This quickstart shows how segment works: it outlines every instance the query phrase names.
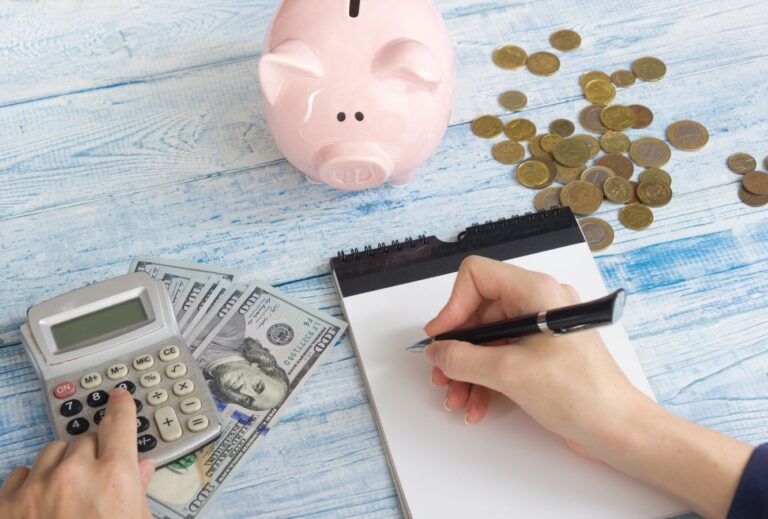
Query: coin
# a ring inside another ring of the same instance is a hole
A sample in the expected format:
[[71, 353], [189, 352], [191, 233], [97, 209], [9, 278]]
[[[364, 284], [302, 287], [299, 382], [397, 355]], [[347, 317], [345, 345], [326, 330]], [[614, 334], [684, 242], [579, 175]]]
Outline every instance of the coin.
[[549, 124], [549, 129], [550, 133], [558, 135], [562, 137], [570, 137], [574, 133], [575, 129], [575, 125], [570, 121], [566, 119], [556, 119]]
[[603, 108], [602, 106], [593, 104], [582, 109], [579, 115], [579, 122], [583, 128], [593, 133], [603, 134], [609, 130], [603, 124], [600, 117], [601, 112]]
[[651, 168], [643, 171], [639, 176], [639, 182], [654, 181], [663, 183], [669, 186], [671, 186], [672, 181], [671, 177], [665, 170], [658, 168]]
[[548, 52], [543, 51], [541, 52], [537, 52], [528, 57], [528, 60], [526, 64], [529, 71], [535, 75], [544, 76], [548, 76], [554, 74], [560, 67], [560, 62], [557, 56]]
[[578, 134], [571, 137], [581, 141], [588, 147], [590, 154], [590, 158], [594, 158], [599, 152], [600, 148], [599, 142], [593, 137], [589, 135], [583, 134]]
[[669, 203], [672, 197], [672, 192], [670, 186], [661, 182], [655, 181], [644, 181], [639, 184], [637, 188], [637, 195], [641, 202], [651, 207], [661, 207]]
[[560, 136], [555, 134], [545, 134], [540, 141], [540, 145], [542, 149], [546, 152], [551, 154], [555, 145], [564, 138]]
[[643, 81], [658, 81], [662, 79], [666, 73], [666, 65], [659, 59], [651, 57], [644, 57], [634, 61], [631, 66], [631, 68], [636, 77]]
[[754, 207], [760, 207], [768, 204], [768, 195], [762, 195], [762, 196], [751, 193], [744, 188], [744, 186], [740, 186], [739, 193], [739, 197], [742, 202], [749, 206]]
[[536, 135], [536, 127], [532, 122], [526, 119], [512, 119], [505, 125], [504, 130], [505, 135], [511, 140], [520, 141], [530, 140], [532, 138]]
[[619, 154], [624, 153], [630, 149], [630, 140], [626, 135], [620, 132], [612, 131], [608, 131], [600, 137], [600, 145], [603, 151], [607, 153], [612, 153]]
[[744, 175], [743, 180], [743, 187], [751, 193], [755, 195], [762, 196], [768, 195], [768, 173], [757, 171], [753, 171]]
[[603, 79], [596, 79], [589, 82], [584, 88], [584, 95], [592, 103], [600, 105], [606, 105], [612, 101], [615, 97], [616, 93], [615, 89], [611, 82]]
[[767, 169], [768, 169], [768, 155], [764, 160], [764, 168]]
[[594, 166], [587, 168], [581, 175], [579, 179], [592, 183], [602, 192], [606, 180], [615, 176], [615, 173], [609, 168], [602, 166]]
[[492, 58], [494, 63], [499, 67], [506, 70], [511, 70], [519, 68], [526, 64], [527, 54], [525, 50], [517, 46], [511, 45], [503, 45], [494, 50]]
[[592, 183], [580, 180], [576, 180], [565, 185], [561, 192], [561, 201], [564, 206], [570, 207], [573, 213], [579, 215], [587, 215], [596, 211], [602, 203], [603, 199], [603, 192]]
[[662, 141], [658, 139], [650, 137], [646, 137], [633, 142], [630, 148], [630, 155], [636, 164], [645, 167], [660, 167], [667, 163], [671, 157], [671, 151], [668, 145]]
[[603, 190], [606, 197], [611, 202], [623, 204], [628, 202], [632, 199], [635, 192], [634, 188], [628, 179], [618, 176], [614, 176], [606, 179], [603, 185]]
[[524, 162], [517, 166], [516, 173], [516, 177], [519, 183], [524, 186], [535, 189], [546, 187], [554, 181], [554, 175], [550, 175], [550, 170], [546, 164], [536, 159], [531, 159]]
[[560, 193], [562, 189], [561, 187], [551, 187], [539, 191], [534, 198], [534, 208], [540, 211], [550, 209], [556, 207], [562, 207], [562, 204], [560, 200]]
[[567, 184], [576, 180], [580, 179], [581, 174], [586, 168], [585, 166], [573, 168], [569, 168], [556, 163], [556, 169], [557, 173], [556, 177], [556, 181], [562, 184]]
[[590, 149], [582, 140], [572, 137], [561, 140], [555, 145], [552, 152], [556, 161], [561, 164], [568, 167], [579, 167], [584, 165], [590, 157]]
[[704, 126], [697, 122], [689, 120], [682, 120], [674, 123], [668, 127], [667, 132], [668, 139], [676, 148], [686, 151], [694, 151], [700, 149], [705, 146], [709, 139], [709, 135], [707, 130]]
[[602, 109], [600, 113], [600, 120], [608, 129], [619, 131], [630, 129], [635, 123], [635, 115], [633, 110], [626, 106], [620, 105], [611, 105]]
[[635, 129], [643, 129], [649, 126], [652, 122], [654, 117], [652, 111], [645, 106], [636, 104], [633, 104], [628, 106], [634, 113], [635, 117], [635, 122], [632, 128]]
[[637, 192], [638, 182], [633, 181], [629, 181], [632, 187], [632, 197], [627, 203], [626, 201], [626, 205], [635, 204], [640, 204], [640, 200], [637, 196]]
[[650, 227], [653, 221], [653, 213], [648, 207], [638, 204], [630, 204], [619, 210], [619, 221], [626, 227], [633, 230], [642, 230]]
[[603, 72], [599, 71], [590, 71], [581, 75], [579, 81], [581, 88], [584, 89], [589, 82], [596, 79], [601, 79], [606, 81], [610, 81], [610, 76]]
[[541, 147], [541, 141], [544, 135], [538, 135], [531, 139], [528, 144], [528, 148], [530, 153], [534, 158], [545, 157], [549, 159], [553, 159], [551, 153], [544, 151]]
[[591, 217], [579, 219], [579, 224], [586, 240], [592, 252], [603, 250], [612, 244], [614, 239], [614, 232], [611, 226], [605, 221], [599, 218]]
[[501, 106], [512, 111], [518, 111], [525, 107], [528, 101], [526, 95], [519, 91], [507, 91], [498, 96], [498, 101]]
[[577, 49], [581, 43], [581, 38], [579, 34], [572, 30], [560, 30], [555, 32], [550, 36], [549, 40], [552, 47], [560, 51], [564, 51], [565, 52]]
[[616, 71], [611, 74], [610, 79], [613, 83], [615, 85], [619, 87], [626, 88], [632, 85], [636, 82], [636, 78], [633, 72], [625, 69], [621, 69]]
[[484, 138], [491, 138], [499, 135], [504, 128], [504, 125], [498, 117], [490, 115], [483, 115], [473, 120], [471, 124], [471, 130], [476, 136]]
[[506, 140], [495, 144], [492, 149], [492, 154], [493, 158], [502, 164], [509, 165], [519, 163], [525, 156], [525, 150], [522, 145], [513, 141]]
[[619, 153], [610, 153], [599, 158], [594, 164], [610, 168], [616, 175], [625, 179], [629, 179], [632, 177], [634, 170], [634, 164], [630, 159]]
[[728, 166], [731, 171], [738, 174], [743, 175], [755, 170], [757, 166], [757, 162], [751, 155], [744, 153], [735, 153], [728, 158], [727, 161]]

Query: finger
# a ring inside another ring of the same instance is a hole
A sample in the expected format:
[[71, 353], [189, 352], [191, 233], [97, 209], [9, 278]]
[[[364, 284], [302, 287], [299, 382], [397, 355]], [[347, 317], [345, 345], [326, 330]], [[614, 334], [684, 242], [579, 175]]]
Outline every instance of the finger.
[[486, 415], [493, 395], [493, 391], [485, 387], [477, 385], [473, 385], [470, 391], [467, 406], [467, 411], [465, 415], [465, 422], [469, 424], [475, 424], [481, 422]]
[[444, 402], [444, 407], [451, 412], [462, 408], [466, 405], [469, 396], [471, 384], [453, 380], [448, 383], [448, 387], [446, 393], [446, 398]]
[[40, 452], [34, 462], [31, 469], [30, 477], [35, 478], [44, 477], [59, 464], [66, 451], [68, 444], [62, 440], [56, 440], [47, 444]]
[[142, 483], [146, 492], [147, 488], [154, 474], [156, 467], [155, 462], [148, 459], [139, 461], [139, 471]]
[[0, 489], [0, 500], [7, 498], [16, 492], [26, 480], [31, 471], [28, 467], [22, 466], [14, 469], [7, 477], [3, 485]]
[[116, 388], [111, 392], [105, 415], [102, 420], [98, 432], [98, 454], [99, 458], [111, 453], [123, 453], [135, 462], [137, 458], [136, 409], [130, 393], [122, 388]]
[[433, 366], [430, 380], [430, 384], [434, 386], [443, 386], [447, 385], [451, 380], [444, 374], [440, 368], [434, 367]]
[[63, 458], [78, 457], [86, 458], [94, 461], [97, 455], [97, 435], [94, 433], [89, 433], [80, 437], [76, 440], [70, 443]]
[[509, 377], [515, 370], [509, 370], [509, 364], [513, 362], [517, 354], [513, 346], [482, 347], [459, 341], [439, 341], [433, 343], [425, 349], [425, 354], [430, 362], [435, 366], [441, 369], [446, 376], [453, 380], [476, 383], [503, 393]]

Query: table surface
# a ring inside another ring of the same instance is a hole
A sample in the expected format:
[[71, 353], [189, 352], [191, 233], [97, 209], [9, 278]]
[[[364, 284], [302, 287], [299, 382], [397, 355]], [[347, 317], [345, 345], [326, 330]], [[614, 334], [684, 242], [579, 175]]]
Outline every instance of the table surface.
[[[671, 204], [655, 211], [653, 228], [639, 233], [619, 225], [616, 206], [606, 203], [597, 214], [615, 226], [615, 244], [595, 256], [609, 288], [626, 287], [631, 294], [624, 322], [659, 401], [674, 413], [752, 443], [768, 440], [768, 328], [768, 210], [743, 206], [736, 197], [740, 178], [727, 170], [724, 160], [737, 150], [751, 153], [761, 162], [768, 153], [768, 14], [764, 0], [583, 1], [439, 0], [454, 45], [459, 69], [452, 121], [441, 145], [410, 186], [347, 193], [308, 183], [279, 153], [265, 125], [257, 71], [263, 37], [278, 0], [108, 1], [86, 7], [80, 1], [0, 2], [0, 277], [3, 281], [0, 337], [0, 479], [15, 465], [30, 463], [41, 446], [52, 438], [38, 381], [20, 345], [18, 329], [29, 305], [64, 291], [126, 272], [132, 256], [155, 255], [226, 266], [270, 283], [333, 315], [341, 315], [326, 259], [340, 249], [427, 232], [451, 239], [468, 224], [531, 210], [533, 193], [514, 182], [511, 169], [490, 158], [491, 142], [473, 137], [468, 123], [483, 112], [509, 117], [495, 99], [504, 89], [520, 89], [530, 97], [525, 116], [542, 128], [558, 116], [574, 120], [585, 105], [577, 80], [584, 71], [626, 69], [634, 59], [648, 55], [664, 59], [669, 71], [661, 83], [639, 83], [618, 93], [617, 103], [644, 103], [656, 113], [652, 127], [628, 135], [662, 137], [670, 122], [691, 118], [706, 125], [712, 139], [701, 152], [674, 151], [669, 165], [675, 196]], [[350, 341], [346, 337], [326, 357], [251, 458], [208, 512], [210, 517], [364, 516], [397, 517], [401, 512]], [[489, 55], [498, 44], [515, 43], [530, 51], [549, 50], [548, 35], [569, 26], [584, 37], [580, 50], [562, 55], [559, 73], [543, 79], [522, 70], [507, 72], [494, 68]]]

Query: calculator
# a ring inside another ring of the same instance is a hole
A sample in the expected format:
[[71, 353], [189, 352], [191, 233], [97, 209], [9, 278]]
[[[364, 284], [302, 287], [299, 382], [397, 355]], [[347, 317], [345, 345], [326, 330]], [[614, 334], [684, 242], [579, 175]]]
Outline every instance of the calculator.
[[114, 387], [122, 387], [133, 395], [137, 411], [137, 445], [140, 458], [150, 458], [159, 466], [184, 456], [216, 438], [221, 432], [220, 418], [202, 371], [183, 341], [169, 297], [162, 282], [153, 280], [145, 273], [133, 273], [91, 285], [50, 299], [29, 308], [26, 322], [21, 327], [22, 341], [43, 386], [49, 415], [56, 437], [69, 441], [89, 431], [96, 431], [105, 414], [109, 393]]

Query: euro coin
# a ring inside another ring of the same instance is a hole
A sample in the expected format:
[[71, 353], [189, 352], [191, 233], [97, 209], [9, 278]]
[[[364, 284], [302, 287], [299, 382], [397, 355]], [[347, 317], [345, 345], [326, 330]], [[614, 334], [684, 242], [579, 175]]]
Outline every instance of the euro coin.
[[622, 88], [626, 88], [632, 85], [636, 82], [636, 78], [633, 72], [625, 69], [621, 69], [616, 71], [611, 74], [610, 79], [614, 85]]
[[519, 91], [508, 91], [501, 94], [498, 99], [501, 106], [512, 111], [518, 111], [525, 107], [528, 101], [526, 95]]
[[619, 210], [619, 220], [625, 227], [634, 230], [642, 230], [650, 227], [653, 221], [653, 213], [648, 207], [638, 204], [630, 204]]
[[607, 132], [608, 130], [601, 121], [600, 115], [603, 108], [602, 106], [593, 104], [582, 109], [579, 115], [579, 122], [584, 129], [593, 133], [601, 134]]
[[627, 152], [629, 149], [631, 144], [629, 138], [623, 133], [615, 131], [608, 131], [600, 137], [600, 146], [604, 152], [612, 154], [619, 154]]
[[544, 135], [537, 135], [529, 141], [528, 145], [528, 149], [532, 157], [537, 158], [541, 157], [545, 157], [549, 159], [553, 159], [551, 153], [544, 151], [541, 146], [541, 141]]
[[490, 115], [483, 115], [473, 120], [471, 124], [471, 130], [476, 136], [484, 138], [491, 138], [500, 134], [504, 128], [504, 124], [498, 117]]
[[554, 181], [554, 175], [550, 175], [550, 170], [546, 164], [536, 159], [531, 159], [524, 162], [517, 166], [516, 173], [516, 177], [519, 183], [527, 188], [540, 189], [546, 187]]
[[525, 50], [517, 46], [511, 45], [503, 45], [494, 50], [492, 58], [494, 63], [499, 67], [506, 70], [511, 70], [519, 68], [525, 65], [527, 60], [527, 54]]
[[639, 182], [654, 181], [663, 183], [671, 187], [672, 180], [671, 176], [664, 170], [659, 168], [650, 168], [640, 173], [639, 178], [638, 177]]
[[646, 137], [633, 142], [630, 148], [630, 155], [636, 164], [643, 167], [660, 167], [667, 163], [671, 157], [671, 151], [668, 145], [664, 142], [658, 139], [650, 137]]
[[667, 132], [668, 140], [677, 148], [684, 151], [694, 151], [700, 149], [705, 146], [709, 139], [709, 135], [707, 130], [704, 126], [697, 122], [689, 120], [682, 120], [674, 123], [668, 127]]
[[742, 202], [747, 205], [753, 207], [760, 207], [765, 206], [768, 202], [768, 195], [762, 195], [762, 196], [751, 193], [744, 188], [744, 186], [740, 186], [739, 191], [739, 197]]
[[529, 56], [526, 64], [529, 71], [535, 75], [544, 76], [548, 76], [554, 74], [560, 67], [560, 62], [557, 56], [548, 52], [537, 52]]
[[492, 149], [492, 155], [499, 163], [508, 165], [517, 164], [525, 157], [525, 150], [522, 145], [513, 141], [505, 140], [494, 145]]
[[550, 123], [549, 128], [550, 133], [560, 136], [564, 138], [569, 137], [575, 132], [575, 125], [570, 121], [566, 119], [556, 119]]
[[609, 129], [617, 131], [621, 131], [629, 129], [635, 124], [635, 116], [633, 110], [626, 106], [620, 105], [611, 105], [602, 109], [600, 113], [600, 118], [603, 125]]
[[586, 240], [591, 251], [595, 252], [605, 249], [613, 243], [614, 237], [614, 232], [611, 226], [605, 221], [599, 218], [591, 217], [579, 219], [579, 224]]
[[560, 164], [556, 164], [556, 181], [561, 184], [567, 184], [576, 180], [579, 180], [582, 172], [587, 168], [584, 166], [573, 168], [569, 168]]
[[651, 57], [644, 57], [634, 61], [631, 66], [632, 71], [639, 80], [646, 81], [658, 81], [662, 79], [666, 73], [666, 65], [659, 59]]
[[635, 117], [635, 122], [632, 127], [634, 129], [643, 129], [648, 127], [652, 122], [654, 117], [652, 111], [648, 108], [642, 105], [633, 104], [628, 106], [634, 113]]
[[504, 133], [510, 140], [519, 141], [524, 141], [532, 139], [536, 134], [536, 127], [532, 122], [526, 119], [511, 119], [504, 127]]
[[579, 167], [584, 165], [590, 157], [590, 151], [587, 145], [582, 140], [571, 137], [562, 140], [554, 146], [552, 154], [557, 162], [567, 167]]
[[559, 30], [552, 34], [549, 39], [551, 46], [559, 51], [568, 52], [577, 49], [581, 43], [581, 38], [579, 34], [572, 30]]
[[617, 153], [610, 153], [599, 158], [595, 163], [597, 165], [607, 167], [611, 169], [618, 176], [628, 180], [631, 178], [634, 172], [634, 165], [632, 161], [624, 155]]
[[755, 171], [757, 167], [757, 162], [751, 155], [744, 153], [735, 153], [728, 158], [727, 161], [728, 166], [731, 171], [737, 174], [744, 175], [752, 171]]
[[564, 206], [570, 207], [573, 213], [579, 215], [588, 215], [598, 210], [603, 200], [603, 192], [592, 183], [580, 180], [576, 180], [565, 185], [561, 192], [561, 201]]
[[634, 188], [628, 180], [619, 176], [613, 176], [606, 179], [603, 185], [603, 190], [606, 198], [610, 201], [615, 203], [624, 204], [628, 202], [633, 198], [634, 192]]
[[589, 135], [583, 134], [578, 134], [571, 137], [581, 141], [587, 146], [589, 150], [590, 158], [594, 158], [598, 153], [600, 149], [599, 141], [593, 137]]
[[580, 179], [592, 183], [602, 191], [606, 180], [615, 176], [614, 172], [608, 168], [603, 166], [593, 166], [586, 169], [581, 175]]
[[743, 182], [743, 186], [746, 190], [755, 195], [762, 196], [768, 195], [768, 173], [757, 171], [753, 171], [744, 175], [742, 182]]
[[607, 105], [615, 98], [616, 92], [612, 82], [601, 79], [596, 79], [589, 82], [584, 88], [584, 94], [587, 99], [594, 104], [601, 105]]
[[640, 182], [637, 189], [637, 195], [641, 202], [650, 207], [661, 207], [668, 204], [672, 197], [672, 192], [670, 186], [661, 182], [653, 181], [646, 181], [644, 182]]
[[560, 193], [562, 189], [561, 187], [551, 187], [539, 191], [534, 198], [534, 206], [536, 210], [541, 211], [557, 207], [562, 207], [562, 204], [560, 200]]
[[581, 75], [579, 81], [581, 88], [584, 89], [589, 82], [596, 79], [601, 79], [606, 81], [610, 81], [610, 76], [604, 72], [598, 71], [590, 71]]
[[545, 134], [541, 139], [540, 144], [542, 149], [546, 152], [551, 154], [555, 145], [559, 142], [564, 138], [556, 134]]

